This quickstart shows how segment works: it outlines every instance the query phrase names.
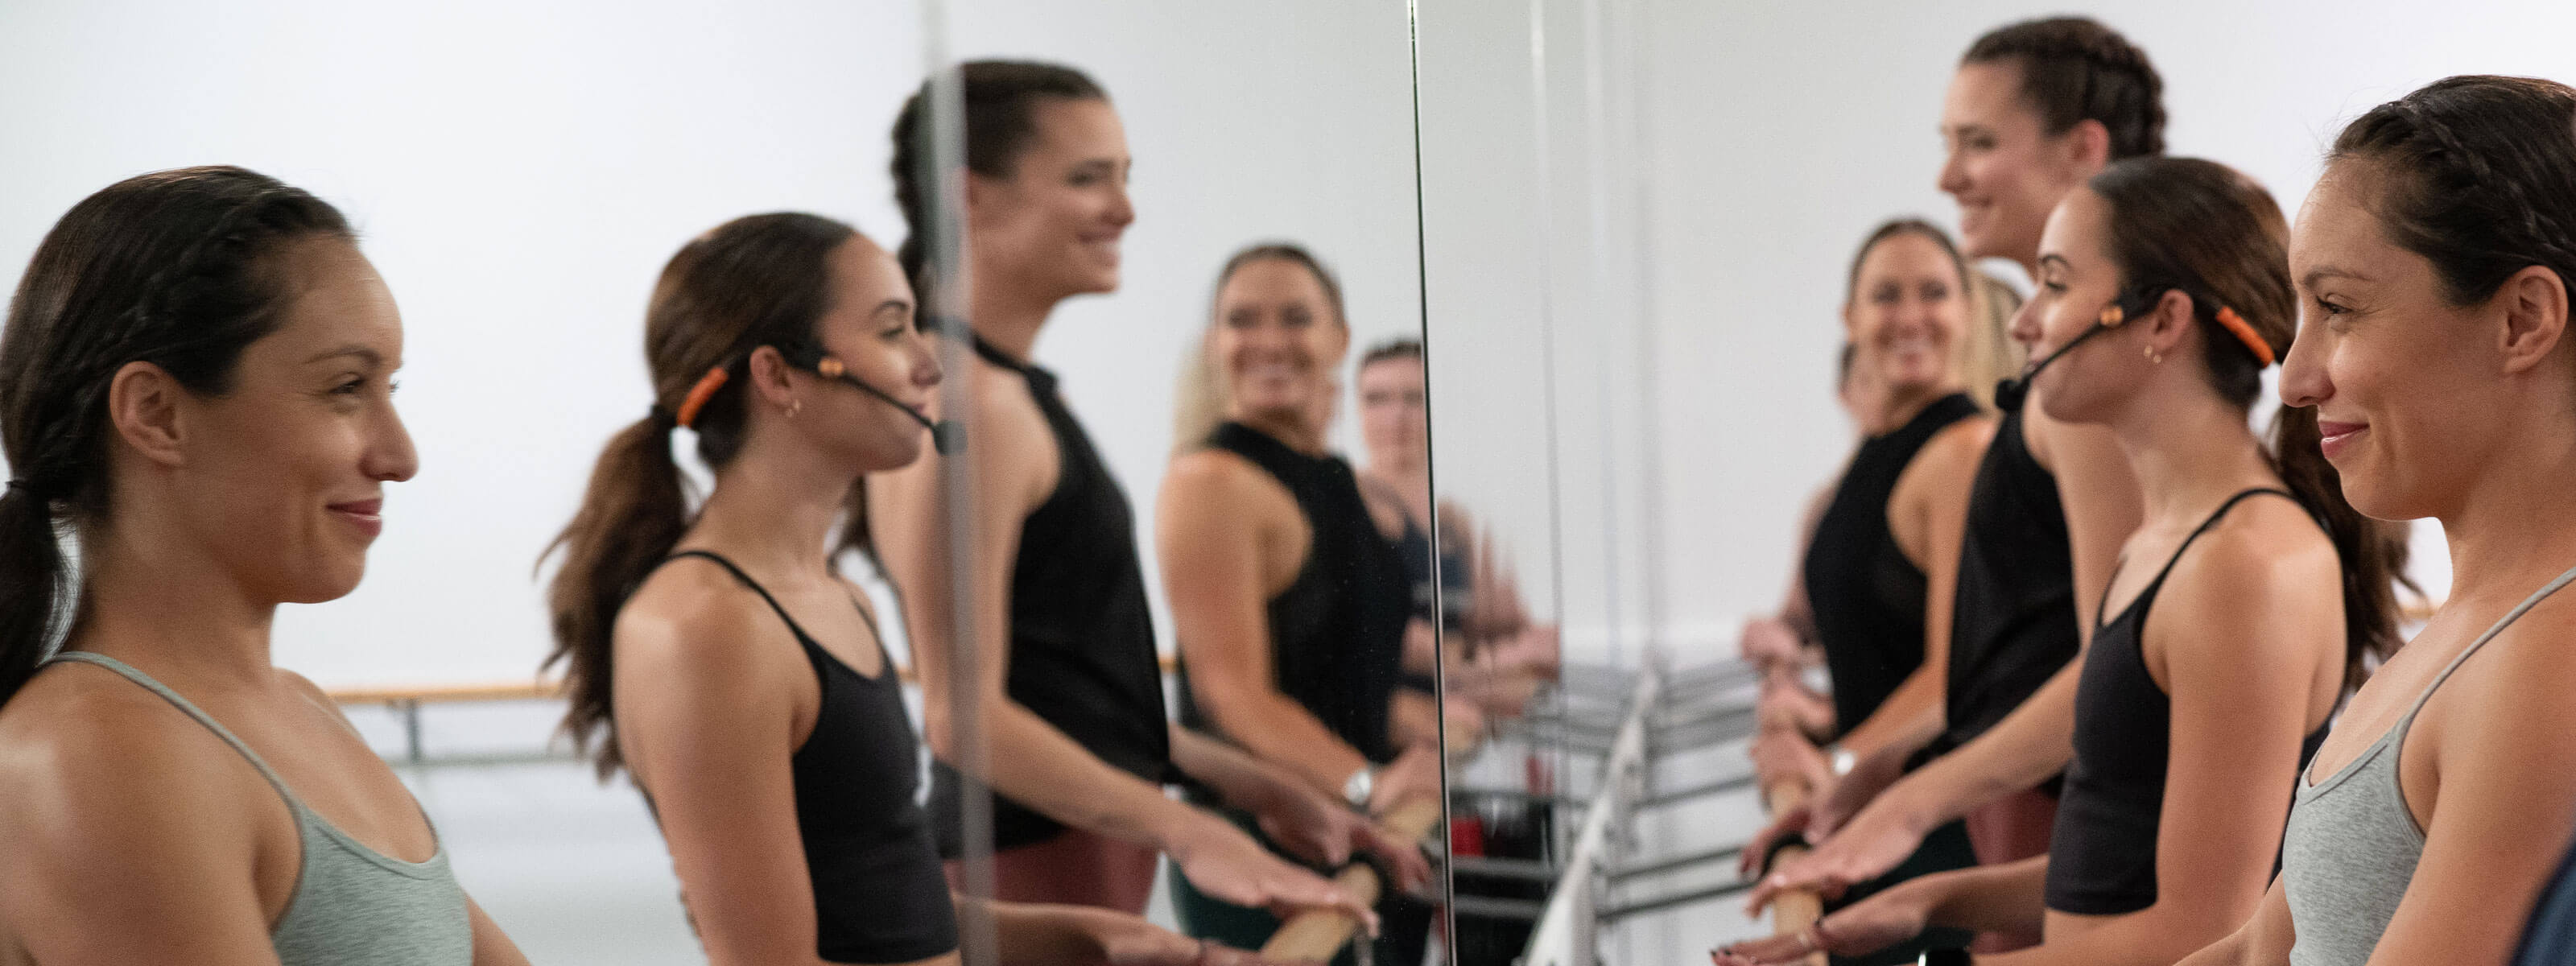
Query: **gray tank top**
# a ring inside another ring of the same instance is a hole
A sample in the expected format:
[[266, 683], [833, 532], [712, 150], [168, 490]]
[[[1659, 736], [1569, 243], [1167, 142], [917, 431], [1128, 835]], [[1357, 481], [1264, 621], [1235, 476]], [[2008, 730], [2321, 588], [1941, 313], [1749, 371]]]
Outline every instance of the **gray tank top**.
[[359, 843], [306, 807], [273, 770], [239, 738], [171, 689], [120, 661], [94, 653], [73, 651], [59, 654], [54, 660], [86, 663], [105, 668], [149, 689], [200, 723], [240, 753], [284, 799], [297, 825], [301, 857], [297, 884], [271, 935], [282, 966], [471, 966], [473, 938], [464, 894], [452, 876], [442, 843], [426, 862], [413, 863], [386, 856]]
[[2426, 840], [2408, 809], [2400, 787], [2399, 752], [2415, 718], [2431, 695], [2473, 654], [2538, 603], [2576, 579], [2573, 568], [2527, 598], [2453, 659], [2391, 728], [2339, 772], [2312, 786], [2302, 777], [2285, 832], [2281, 875], [2296, 937], [2289, 958], [2291, 966], [2364, 966], [2405, 895]]

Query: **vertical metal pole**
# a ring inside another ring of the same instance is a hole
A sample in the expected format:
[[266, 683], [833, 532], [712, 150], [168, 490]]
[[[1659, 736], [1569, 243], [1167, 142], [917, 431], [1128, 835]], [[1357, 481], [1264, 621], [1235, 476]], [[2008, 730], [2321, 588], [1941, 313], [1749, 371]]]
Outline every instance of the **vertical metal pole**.
[[[989, 749], [980, 716], [981, 692], [976, 673], [979, 651], [974, 588], [976, 532], [972, 472], [977, 428], [971, 424], [971, 378], [949, 378], [942, 383], [942, 411], [965, 427], [965, 450], [941, 462], [941, 487], [948, 544], [951, 651], [949, 665], [950, 727], [960, 780], [961, 886], [966, 896], [989, 900], [994, 891], [991, 793], [981, 776], [989, 774]], [[929, 80], [928, 140], [916, 178], [929, 188], [926, 247], [927, 301], [938, 308], [937, 327], [943, 372], [968, 374], [972, 290], [962, 214], [965, 164], [962, 77], [948, 50], [947, 0], [923, 0], [923, 58]], [[981, 966], [999, 962], [993, 922], [977, 903], [959, 918], [961, 962]]]

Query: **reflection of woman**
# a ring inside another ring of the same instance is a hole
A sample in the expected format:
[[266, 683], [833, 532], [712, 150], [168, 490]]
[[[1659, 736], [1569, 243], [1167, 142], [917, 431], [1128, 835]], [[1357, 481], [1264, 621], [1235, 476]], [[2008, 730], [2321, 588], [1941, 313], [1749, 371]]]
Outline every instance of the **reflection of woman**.
[[[390, 296], [338, 211], [307, 193], [240, 168], [207, 167], [143, 174], [79, 202], [47, 236], [27, 268], [0, 342], [0, 431], [12, 476], [0, 498], [0, 771], [0, 962], [457, 965], [526, 962], [456, 884], [442, 843], [411, 795], [312, 682], [270, 665], [271, 624], [279, 603], [331, 601], [355, 589], [380, 526], [384, 485], [411, 478], [418, 460], [390, 397], [404, 334]], [[76, 577], [57, 538], [58, 523], [78, 534]], [[51, 636], [67, 626], [69, 635], [49, 661]]]
[[[2203, 160], [2148, 158], [2114, 164], [2062, 202], [2043, 239], [2039, 290], [2015, 326], [2036, 352], [2068, 351], [2034, 381], [2038, 400], [2058, 420], [2112, 427], [2137, 470], [2149, 515], [2127, 546], [2080, 673], [2074, 748], [2050, 851], [2044, 857], [1913, 881], [1819, 923], [1812, 937], [1841, 952], [1868, 949], [1936, 922], [2046, 939], [2039, 947], [1984, 959], [1990, 963], [2167, 964], [2202, 946], [2250, 916], [2270, 875], [2286, 812], [2282, 796], [2247, 791], [2288, 788], [2318, 741], [2349, 677], [2393, 645], [2392, 552], [2377, 527], [2344, 503], [2318, 450], [2314, 410], [2289, 410], [2277, 424], [2277, 463], [2245, 425], [2263, 370], [2290, 338], [2295, 308], [2284, 251], [2287, 230], [2270, 195], [2232, 170]], [[1785, 958], [1802, 939], [1765, 943], [1769, 955]]]
[[[1129, 161], [1119, 117], [1097, 85], [1075, 70], [1040, 64], [978, 61], [961, 68], [972, 299], [971, 426], [973, 634], [980, 728], [989, 746], [996, 898], [1079, 903], [1141, 913], [1150, 894], [1157, 850], [1170, 853], [1188, 878], [1232, 900], [1254, 905], [1330, 905], [1346, 899], [1323, 878], [1275, 858], [1221, 818], [1166, 798], [1160, 787], [1176, 766], [1275, 823], [1295, 827], [1317, 853], [1344, 854], [1367, 830], [1284, 778], [1220, 744], [1176, 731], [1165, 715], [1160, 671], [1128, 500], [1059, 394], [1055, 376], [1028, 360], [1054, 305], [1069, 296], [1115, 290], [1119, 277], [1119, 239], [1133, 218], [1125, 187]], [[952, 665], [959, 635], [950, 590], [948, 513], [935, 454], [885, 476], [873, 492], [868, 517], [910, 621], [930, 746], [944, 760], [954, 757]], [[915, 233], [897, 255], [909, 277], [922, 278], [930, 192], [917, 178], [927, 97], [915, 94], [894, 128], [896, 194]], [[961, 842], [958, 774], [943, 765], [933, 771], [932, 813], [943, 854], [956, 855]]]
[[[2106, 429], [2052, 420], [2040, 405], [2006, 408], [1979, 467], [1963, 548], [1942, 716], [1919, 733], [1937, 757], [1897, 782], [1908, 746], [1877, 762], [1862, 761], [1819, 810], [1816, 822], [1830, 833], [1806, 859], [1780, 870], [1787, 878], [1811, 881], [1864, 881], [1895, 865], [1933, 829], [1963, 818], [1982, 862], [2011, 862], [2046, 851], [2055, 805], [2052, 779], [2068, 762], [2077, 655], [2122, 543], [2135, 528], [2142, 511], [2124, 456]], [[2062, 197], [2112, 160], [2162, 153], [2161, 81], [2141, 50], [2090, 18], [2060, 17], [2010, 24], [1981, 36], [1961, 60], [1944, 103], [1942, 127], [1949, 150], [1939, 186], [1960, 203], [1962, 240], [1969, 256], [2012, 259], [2037, 276], [2038, 241], [2048, 214]]]
[[[1883, 430], [1857, 449], [1813, 535], [1802, 572], [1832, 688], [1837, 756], [1864, 757], [1909, 739], [1903, 728], [1939, 705], [1951, 598], [1971, 476], [1992, 426], [1959, 387], [1951, 356], [1968, 315], [1970, 274], [1946, 235], [1926, 222], [1899, 219], [1870, 233], [1855, 256], [1845, 303], [1846, 338], [1857, 347], [1857, 363], [1875, 370], [1883, 396]], [[1773, 730], [1756, 741], [1756, 759], [1767, 783], [1792, 773], [1822, 788], [1835, 778], [1827, 756], [1795, 730]], [[1964, 837], [1954, 828], [1884, 880], [1857, 888], [1856, 896], [1905, 878], [1971, 863]]]
[[[1437, 746], [1397, 747], [1389, 718], [1412, 601], [1403, 561], [1364, 501], [1349, 465], [1325, 451], [1326, 428], [1314, 420], [1350, 339], [1337, 288], [1313, 257], [1291, 245], [1263, 245], [1236, 254], [1222, 270], [1204, 351], [1223, 389], [1225, 419], [1199, 448], [1175, 458], [1164, 483], [1158, 514], [1158, 542], [1183, 660], [1180, 716], [1186, 725], [1214, 733], [1373, 814], [1439, 791]], [[1234, 908], [1176, 882], [1176, 905], [1190, 932], [1252, 946], [1277, 926], [1260, 911]], [[1416, 911], [1411, 922], [1390, 921], [1379, 950], [1384, 962], [1419, 962], [1429, 918]]]
[[[1394, 517], [1400, 524], [1388, 534], [1403, 553], [1413, 603], [1399, 700], [1428, 700], [1434, 690], [1431, 672], [1437, 657], [1449, 664], [1440, 682], [1457, 702], [1450, 726], [1471, 725], [1485, 716], [1516, 716], [1541, 680], [1553, 675], [1558, 656], [1555, 629], [1531, 624], [1522, 608], [1518, 590], [1485, 541], [1472, 538], [1475, 528], [1462, 507], [1444, 501], [1438, 508], [1438, 541], [1430, 534], [1433, 515], [1426, 383], [1421, 342], [1400, 338], [1365, 352], [1354, 374], [1365, 459], [1356, 478], [1379, 518]], [[1433, 621], [1439, 620], [1449, 652], [1434, 655]]]
[[[925, 814], [915, 800], [917, 743], [870, 607], [831, 564], [835, 528], [863, 473], [907, 464], [923, 449], [918, 418], [940, 374], [914, 324], [911, 291], [890, 257], [843, 224], [805, 214], [739, 218], [689, 243], [666, 267], [647, 317], [646, 350], [656, 388], [653, 412], [609, 444], [579, 514], [560, 539], [566, 562], [552, 591], [559, 657], [568, 658], [574, 735], [606, 732], [598, 753], [603, 771], [625, 768], [644, 792], [671, 849], [692, 919], [714, 964], [956, 962], [957, 929]], [[1184, 938], [1106, 909], [993, 905], [1001, 950], [1012, 961], [1193, 962], [1203, 950]], [[672, 430], [690, 428], [716, 483], [693, 517], [670, 453]], [[846, 538], [865, 549], [864, 530]]]
[[[2430, 963], [2500, 966], [2510, 960], [2522, 922], [2576, 829], [2576, 729], [2569, 726], [2566, 695], [2576, 691], [2576, 602], [2558, 589], [2576, 576], [2576, 517], [2564, 493], [2576, 470], [2576, 343], [2569, 339], [2569, 283], [2576, 266], [2576, 89], [2530, 78], [2452, 77], [2373, 109], [2343, 129], [2301, 214], [2289, 258], [2305, 318], [2279, 383], [2283, 403], [2316, 410], [2325, 454], [2355, 508], [2380, 519], [2437, 518], [2450, 542], [2454, 579], [2446, 604], [2354, 695], [2300, 783], [2283, 842], [2282, 871], [2250, 922], [2185, 965], [2346, 966]], [[2567, 949], [2539, 949], [2522, 963], [2563, 963]]]

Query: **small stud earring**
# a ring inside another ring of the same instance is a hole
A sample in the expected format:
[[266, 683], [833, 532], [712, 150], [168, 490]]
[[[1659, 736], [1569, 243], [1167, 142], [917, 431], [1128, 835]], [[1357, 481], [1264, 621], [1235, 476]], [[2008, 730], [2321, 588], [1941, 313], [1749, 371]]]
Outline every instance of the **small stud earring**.
[[2144, 354], [2152, 364], [2160, 364], [2164, 359], [2163, 354], [2151, 346], [2144, 349]]
[[791, 420], [797, 418], [801, 412], [801, 399], [793, 399], [788, 406], [785, 415]]

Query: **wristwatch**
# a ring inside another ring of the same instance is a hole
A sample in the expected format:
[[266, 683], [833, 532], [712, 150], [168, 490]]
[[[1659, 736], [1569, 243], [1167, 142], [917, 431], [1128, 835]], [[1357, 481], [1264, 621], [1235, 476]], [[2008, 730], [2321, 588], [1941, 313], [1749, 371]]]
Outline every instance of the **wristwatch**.
[[1927, 950], [1918, 960], [1918, 966], [1975, 966], [1972, 955], [1964, 949]]
[[1368, 805], [1374, 788], [1375, 767], [1364, 765], [1346, 779], [1342, 789], [1343, 798], [1353, 807], [1365, 809]]

